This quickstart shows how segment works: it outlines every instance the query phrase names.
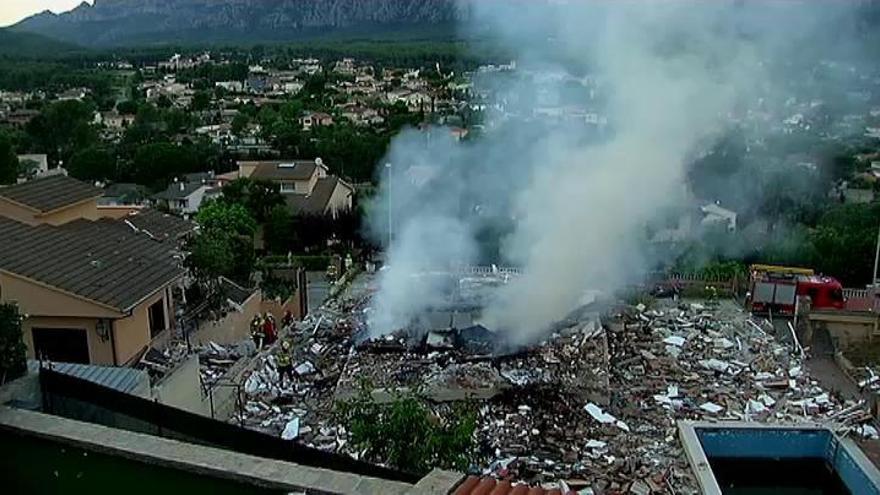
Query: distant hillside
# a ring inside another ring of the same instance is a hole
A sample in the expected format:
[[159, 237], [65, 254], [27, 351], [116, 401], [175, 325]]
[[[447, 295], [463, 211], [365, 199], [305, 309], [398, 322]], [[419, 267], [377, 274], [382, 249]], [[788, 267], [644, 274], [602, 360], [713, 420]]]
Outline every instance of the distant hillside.
[[26, 19], [11, 28], [16, 31], [35, 33], [84, 46], [103, 47], [129, 45], [216, 43], [236, 43], [344, 38], [384, 39], [449, 37], [454, 34], [454, 22], [467, 15], [455, 0], [96, 0], [94, 6], [84, 3], [70, 12], [58, 15], [47, 11]]
[[75, 45], [33, 33], [21, 32], [0, 28], [0, 57], [33, 58], [47, 59], [83, 50]]

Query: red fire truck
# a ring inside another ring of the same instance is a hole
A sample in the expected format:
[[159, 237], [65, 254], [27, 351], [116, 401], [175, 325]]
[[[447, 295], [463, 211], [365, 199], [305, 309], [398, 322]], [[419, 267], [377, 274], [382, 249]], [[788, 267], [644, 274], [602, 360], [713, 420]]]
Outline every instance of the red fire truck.
[[821, 309], [844, 309], [845, 302], [841, 283], [832, 277], [816, 275], [812, 269], [757, 264], [750, 267], [750, 296], [749, 303], [751, 311], [757, 313], [766, 313], [771, 311], [778, 314], [794, 314], [798, 297], [809, 297], [812, 308]]

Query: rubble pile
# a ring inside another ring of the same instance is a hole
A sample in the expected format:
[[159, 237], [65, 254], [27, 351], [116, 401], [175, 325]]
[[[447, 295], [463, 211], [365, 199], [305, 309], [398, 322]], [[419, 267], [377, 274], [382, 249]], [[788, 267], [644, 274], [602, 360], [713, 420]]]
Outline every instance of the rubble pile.
[[696, 303], [651, 310], [641, 307], [622, 312], [608, 324], [611, 349], [611, 376], [612, 400], [609, 408], [617, 417], [605, 417], [595, 411], [591, 412], [593, 424], [599, 426], [582, 448], [606, 464], [603, 469], [594, 464], [589, 471], [605, 473], [594, 477], [600, 484], [599, 488], [649, 493], [659, 486], [668, 485], [677, 493], [694, 493], [698, 491], [678, 442], [675, 424], [677, 420], [731, 420], [773, 423], [814, 422], [833, 424], [835, 428], [858, 427], [871, 418], [862, 404], [842, 401], [826, 392], [805, 373], [801, 357], [774, 338], [772, 326], [755, 322], [731, 302], [725, 301], [710, 306]]
[[851, 370], [853, 378], [857, 383], [860, 389], [875, 392], [880, 391], [880, 372], [872, 367], [869, 366], [853, 367]]
[[147, 370], [152, 383], [159, 381], [167, 374], [173, 370], [178, 364], [187, 358], [189, 350], [185, 342], [178, 340], [171, 340], [160, 349], [150, 346], [141, 356], [135, 368]]
[[488, 339], [479, 326], [466, 329], [446, 339], [432, 338], [441, 332], [427, 334], [424, 344], [411, 348], [403, 336], [388, 336], [359, 346], [349, 358], [338, 386], [337, 399], [345, 399], [357, 394], [364, 379], [374, 388], [387, 391], [414, 391], [435, 402], [493, 398], [507, 392], [541, 387], [562, 390], [585, 399], [608, 402], [608, 374], [607, 345], [598, 316], [561, 330], [536, 346], [514, 352], [494, 353], [492, 345], [485, 345]]
[[678, 440], [676, 422], [684, 419], [758, 421], [768, 423], [819, 422], [863, 436], [877, 435], [863, 404], [838, 399], [825, 391], [803, 371], [802, 358], [772, 336], [772, 326], [754, 321], [730, 301], [710, 305], [694, 303], [649, 310], [645, 307], [625, 308], [607, 322], [610, 365], [610, 402], [586, 401], [566, 388], [528, 388], [491, 400], [480, 409], [479, 439], [491, 458], [483, 474], [543, 484], [561, 480], [570, 488], [592, 489], [596, 493], [699, 493]]
[[257, 366], [244, 383], [246, 402], [240, 418], [245, 426], [276, 436], [297, 441], [327, 451], [339, 451], [345, 443], [345, 431], [333, 424], [334, 391], [353, 342], [353, 336], [362, 323], [355, 315], [362, 314], [366, 299], [332, 301], [282, 333], [282, 338], [292, 343], [293, 380], [286, 379], [281, 383], [274, 353], [261, 355]]
[[364, 330], [368, 293], [341, 301], [331, 301], [284, 336], [292, 341], [294, 378], [280, 386], [274, 354], [265, 355], [245, 383], [247, 402], [241, 418], [247, 426], [328, 451], [360, 455], [349, 448], [345, 429], [333, 421], [334, 402], [357, 394], [363, 381], [370, 382], [375, 400], [391, 400], [395, 391], [417, 391], [441, 420], [454, 421], [462, 403], [476, 411], [480, 464], [473, 469], [498, 478], [548, 484], [563, 481], [568, 488], [596, 493], [699, 493], [678, 439], [677, 420], [734, 420], [773, 423], [811, 422], [827, 423], [839, 431], [874, 437], [878, 432], [868, 424], [870, 417], [863, 403], [844, 401], [824, 390], [804, 372], [803, 355], [774, 337], [772, 325], [753, 319], [731, 301], [704, 303], [658, 302], [658, 308], [616, 307], [601, 325], [597, 315], [584, 315], [557, 327], [545, 341], [515, 352], [489, 352], [485, 332], [475, 327], [456, 332], [432, 331], [417, 339], [400, 333], [355, 345], [355, 335]]
[[249, 342], [245, 342], [241, 345], [233, 346], [224, 346], [210, 341], [208, 344], [197, 348], [197, 352], [199, 357], [201, 382], [204, 388], [210, 388], [220, 380], [239, 359], [244, 356], [249, 354], [249, 349], [254, 347], [252, 345], [248, 346]]

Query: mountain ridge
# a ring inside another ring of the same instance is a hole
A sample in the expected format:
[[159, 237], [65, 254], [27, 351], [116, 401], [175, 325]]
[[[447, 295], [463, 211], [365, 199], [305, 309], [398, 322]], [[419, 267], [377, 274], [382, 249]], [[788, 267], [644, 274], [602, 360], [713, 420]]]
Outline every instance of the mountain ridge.
[[56, 40], [36, 33], [13, 31], [7, 28], [0, 28], [0, 57], [29, 58], [52, 58], [82, 51], [82, 47], [69, 43]]
[[382, 38], [388, 35], [416, 37], [428, 32], [430, 37], [451, 37], [455, 35], [455, 23], [467, 17], [467, 8], [454, 0], [96, 0], [93, 6], [84, 2], [69, 12], [58, 14], [42, 12], [23, 20], [9, 29], [18, 32], [29, 32], [88, 47], [107, 47], [146, 44], [233, 42], [290, 41], [317, 38], [350, 37]]

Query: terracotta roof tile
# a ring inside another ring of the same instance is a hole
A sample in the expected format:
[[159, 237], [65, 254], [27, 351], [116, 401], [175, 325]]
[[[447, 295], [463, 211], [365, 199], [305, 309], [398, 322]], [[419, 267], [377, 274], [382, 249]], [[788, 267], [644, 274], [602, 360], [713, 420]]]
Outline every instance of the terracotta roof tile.
[[[472, 475], [466, 478], [456, 489], [452, 495], [563, 495], [562, 491], [558, 489], [547, 490], [540, 487], [530, 487], [529, 485], [520, 483], [515, 485], [508, 481], [499, 481], [489, 477], [480, 478]], [[564, 495], [576, 495], [575, 492], [569, 492]]]
[[512, 484], [508, 481], [500, 481], [493, 487], [495, 488], [491, 490], [490, 495], [507, 495], [512, 489]]
[[478, 477], [474, 476], [470, 476], [458, 486], [453, 495], [466, 495], [470, 494], [473, 489], [478, 485], [480, 481]]
[[491, 493], [496, 485], [496, 480], [489, 478], [483, 478], [478, 484], [470, 493], [470, 495], [487, 495]]
[[515, 486], [509, 495], [527, 495], [529, 488], [528, 486], [524, 484], [520, 484], [520, 485]]

